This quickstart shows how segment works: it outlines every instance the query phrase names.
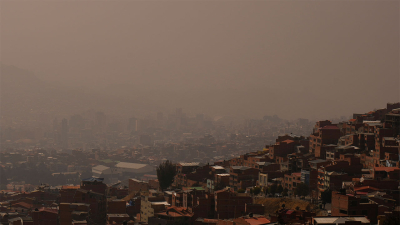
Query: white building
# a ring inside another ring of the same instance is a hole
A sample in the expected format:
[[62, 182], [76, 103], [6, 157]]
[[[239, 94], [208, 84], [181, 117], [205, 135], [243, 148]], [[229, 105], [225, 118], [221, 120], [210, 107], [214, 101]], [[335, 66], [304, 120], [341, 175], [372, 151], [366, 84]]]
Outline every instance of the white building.
[[149, 173], [154, 172], [155, 168], [154, 167], [147, 164], [132, 163], [126, 162], [121, 162], [115, 165], [115, 166], [120, 172], [125, 173], [134, 173], [138, 174]]

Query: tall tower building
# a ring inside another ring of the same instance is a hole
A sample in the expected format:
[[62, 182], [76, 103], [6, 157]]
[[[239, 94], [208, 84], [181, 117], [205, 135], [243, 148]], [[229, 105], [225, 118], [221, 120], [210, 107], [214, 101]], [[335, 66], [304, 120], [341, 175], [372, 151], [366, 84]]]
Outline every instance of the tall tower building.
[[68, 124], [68, 120], [64, 118], [61, 123], [61, 128], [60, 133], [61, 131], [60, 135], [61, 141], [60, 139], [61, 145], [62, 147], [67, 148], [68, 146], [68, 130], [69, 132]]

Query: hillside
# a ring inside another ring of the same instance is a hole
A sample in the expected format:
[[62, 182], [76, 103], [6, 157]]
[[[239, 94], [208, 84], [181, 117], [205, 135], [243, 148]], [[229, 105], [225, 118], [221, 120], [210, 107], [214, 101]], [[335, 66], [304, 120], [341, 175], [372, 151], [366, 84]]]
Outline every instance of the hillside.
[[302, 210], [313, 211], [317, 213], [317, 215], [322, 215], [324, 214], [323, 210], [319, 210], [315, 205], [310, 203], [310, 202], [298, 199], [284, 198], [264, 198], [260, 199], [256, 199], [255, 202], [257, 204], [263, 204], [265, 207], [265, 215], [270, 215], [275, 214], [275, 212], [282, 208], [282, 205], [285, 204], [285, 208], [290, 209], [296, 209], [296, 207], [299, 207], [301, 211]]

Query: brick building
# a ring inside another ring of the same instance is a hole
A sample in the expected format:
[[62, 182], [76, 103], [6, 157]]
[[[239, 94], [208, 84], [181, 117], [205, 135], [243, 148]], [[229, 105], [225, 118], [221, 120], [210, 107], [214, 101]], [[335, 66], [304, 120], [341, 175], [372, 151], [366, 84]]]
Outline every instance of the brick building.
[[236, 193], [228, 189], [224, 189], [224, 190], [217, 191], [213, 194], [215, 194], [215, 213], [216, 218], [221, 219], [235, 218], [244, 215], [246, 210], [245, 208], [246, 204], [252, 204], [252, 200], [253, 201], [251, 197], [246, 195], [247, 194], [242, 194]]
[[254, 186], [256, 185], [258, 178], [259, 170], [254, 168], [247, 167], [241, 166], [232, 166], [230, 169], [230, 184], [229, 182], [230, 187], [234, 189], [236, 191], [239, 189], [243, 189], [247, 187]]
[[136, 179], [129, 179], [129, 193], [135, 192], [148, 191], [150, 186], [148, 182], [141, 181]]
[[89, 214], [90, 216], [90, 206], [89, 204], [77, 203], [60, 203], [59, 206], [59, 213], [58, 211], [59, 219], [59, 224], [62, 225], [71, 225], [73, 221], [90, 221]]
[[296, 188], [299, 183], [301, 183], [301, 172], [297, 172], [299, 173], [285, 174], [284, 177], [282, 185], [283, 187], [288, 189], [288, 190], [292, 191]]
[[117, 199], [113, 200], [111, 200], [107, 201], [107, 214], [126, 214], [126, 206], [127, 208], [126, 202], [125, 200]]
[[58, 224], [58, 210], [56, 209], [43, 208], [35, 210], [31, 213], [33, 221], [33, 225], [51, 225]]
[[106, 194], [107, 186], [104, 182], [103, 184], [104, 178], [96, 178], [90, 177], [92, 178], [83, 179], [81, 182], [80, 189], [91, 191], [105, 195]]
[[187, 186], [186, 181], [186, 174], [193, 172], [200, 166], [200, 163], [194, 162], [192, 163], [178, 163], [176, 166], [176, 174], [174, 182], [174, 186], [177, 187]]
[[167, 223], [165, 224], [192, 224], [193, 222], [193, 215], [195, 215], [186, 209], [187, 208], [181, 207], [171, 206], [166, 209], [166, 211], [157, 213], [155, 214], [157, 218], [165, 220]]
[[345, 190], [341, 190], [341, 192], [332, 191], [332, 207], [331, 212], [332, 216], [350, 216], [361, 215], [365, 216], [373, 223], [377, 223], [378, 209], [378, 204], [371, 202], [367, 197], [361, 196], [357, 196], [350, 194], [346, 194]]
[[[315, 128], [314, 129], [314, 133], [310, 135], [309, 140], [310, 142], [309, 147], [309, 151], [310, 153], [314, 153], [317, 158], [322, 157], [320, 156], [324, 157], [324, 149], [322, 148], [324, 145], [333, 144], [337, 144], [339, 139], [341, 136], [341, 132], [338, 126], [332, 124], [326, 125], [322, 127], [316, 128], [321, 125], [318, 124], [322, 121], [318, 122]], [[324, 121], [324, 124], [329, 122]]]

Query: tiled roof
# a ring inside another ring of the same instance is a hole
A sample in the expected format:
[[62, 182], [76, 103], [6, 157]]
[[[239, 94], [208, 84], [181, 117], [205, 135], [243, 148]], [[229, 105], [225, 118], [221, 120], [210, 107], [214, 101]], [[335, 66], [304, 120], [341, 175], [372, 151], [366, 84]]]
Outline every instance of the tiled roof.
[[41, 211], [52, 213], [58, 214], [58, 210], [57, 209], [43, 208], [38, 210]]
[[258, 225], [267, 224], [271, 222], [271, 221], [267, 219], [264, 217], [253, 217], [251, 218], [245, 219], [246, 223], [247, 222], [251, 225]]
[[368, 189], [375, 190], [380, 190], [377, 188], [372, 187], [368, 186], [364, 186], [360, 187], [354, 187], [354, 191], [356, 191]]
[[398, 170], [400, 170], [399, 168], [393, 167], [374, 167], [374, 171], [383, 171], [390, 172]]
[[285, 213], [287, 214], [291, 214], [295, 211], [293, 210], [289, 210]]
[[292, 140], [285, 140], [281, 142], [285, 142], [287, 144], [295, 142]]
[[227, 189], [223, 189], [221, 190], [213, 192], [216, 194], [224, 192], [229, 192], [229, 190]]
[[33, 205], [25, 202], [20, 202], [16, 203], [12, 206], [17, 207], [19, 206], [27, 209], [33, 208]]

